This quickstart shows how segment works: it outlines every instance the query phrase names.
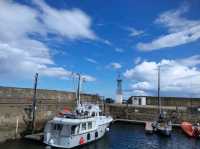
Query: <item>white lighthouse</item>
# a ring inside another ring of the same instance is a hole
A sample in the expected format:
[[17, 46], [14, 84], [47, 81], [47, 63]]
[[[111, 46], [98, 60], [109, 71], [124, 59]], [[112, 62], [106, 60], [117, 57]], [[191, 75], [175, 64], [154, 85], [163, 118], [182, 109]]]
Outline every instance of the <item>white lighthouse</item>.
[[120, 76], [120, 75], [119, 73], [117, 80], [117, 87], [116, 94], [116, 98], [115, 102], [118, 103], [122, 103], [123, 99], [122, 86], [122, 80]]

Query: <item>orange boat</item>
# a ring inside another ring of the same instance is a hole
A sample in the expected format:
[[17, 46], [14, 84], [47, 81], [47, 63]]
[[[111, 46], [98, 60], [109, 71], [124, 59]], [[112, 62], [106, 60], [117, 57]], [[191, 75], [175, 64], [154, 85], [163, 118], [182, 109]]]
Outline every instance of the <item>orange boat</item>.
[[200, 126], [193, 126], [191, 123], [187, 122], [182, 122], [181, 125], [181, 127], [186, 134], [191, 137], [195, 137], [195, 138], [200, 136]]

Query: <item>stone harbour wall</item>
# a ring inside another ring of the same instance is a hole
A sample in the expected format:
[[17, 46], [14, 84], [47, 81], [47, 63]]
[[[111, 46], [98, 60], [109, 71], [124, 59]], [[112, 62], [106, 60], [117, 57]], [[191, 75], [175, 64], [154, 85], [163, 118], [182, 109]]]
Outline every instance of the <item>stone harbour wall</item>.
[[[20, 134], [27, 130], [28, 126], [30, 125], [33, 90], [32, 89], [22, 88], [0, 87], [0, 142], [9, 139], [20, 137]], [[37, 101], [36, 110], [36, 116], [35, 127], [36, 131], [42, 129], [47, 120], [52, 119], [59, 111], [65, 107], [67, 107], [72, 110], [74, 108], [75, 104], [75, 93], [73, 92], [66, 92], [62, 91], [50, 90], [39, 89], [38, 88], [36, 97]], [[100, 97], [97, 95], [87, 94], [81, 94], [81, 97], [82, 101], [99, 103]]]
[[[188, 98], [184, 97], [161, 97], [161, 104], [164, 106], [188, 106], [186, 107], [191, 106], [200, 106], [200, 98], [192, 98], [186, 97]], [[147, 105], [158, 105], [158, 98], [154, 96], [148, 96], [147, 95], [146, 100]]]
[[[4, 87], [0, 87], [0, 142], [9, 139], [17, 138], [21, 136], [27, 129], [30, 124], [31, 116], [31, 112], [33, 89]], [[65, 107], [67, 107], [72, 110], [75, 105], [75, 92], [66, 92], [62, 91], [50, 90], [38, 89], [36, 99], [37, 97], [37, 101], [36, 118], [35, 127], [36, 131], [42, 130], [46, 121], [53, 118], [59, 111]], [[102, 108], [105, 113], [111, 115], [115, 119], [121, 119], [139, 121], [154, 121], [158, 116], [159, 111], [157, 106], [154, 105], [156, 100], [151, 100], [151, 105], [142, 106], [138, 106], [122, 104], [101, 104], [103, 103], [98, 95], [86, 94], [81, 94], [82, 101], [91, 102], [99, 104]], [[167, 116], [167, 117], [171, 119], [174, 124], [179, 124], [183, 121], [189, 121], [194, 123], [200, 121], [200, 115], [199, 100], [189, 100], [184, 99], [182, 104], [180, 100], [174, 102], [172, 98], [164, 103], [163, 109]]]
[[[121, 104], [107, 104], [105, 109], [106, 113], [107, 113], [113, 116], [114, 119], [122, 119], [140, 121], [152, 121], [156, 120], [158, 116], [159, 110], [157, 106], [137, 106]], [[168, 119], [169, 118], [170, 118], [174, 124], [179, 124], [183, 121], [187, 121], [195, 123], [198, 122], [200, 122], [200, 112], [198, 108], [187, 107], [179, 106], [170, 106], [166, 107], [163, 107], [164, 114], [165, 112]]]

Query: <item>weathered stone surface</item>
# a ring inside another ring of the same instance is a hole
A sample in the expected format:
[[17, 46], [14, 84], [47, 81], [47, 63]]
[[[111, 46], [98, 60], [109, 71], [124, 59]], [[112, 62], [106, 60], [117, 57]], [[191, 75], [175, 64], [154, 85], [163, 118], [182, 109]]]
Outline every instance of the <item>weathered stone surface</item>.
[[[200, 106], [200, 98], [194, 98], [178, 97], [161, 97], [161, 104], [164, 106]], [[151, 96], [147, 96], [146, 98], [147, 102], [146, 100], [147, 105], [158, 105], [158, 98], [156, 97]]]
[[[12, 139], [19, 135], [19, 133], [20, 133], [26, 130], [31, 117], [30, 112], [31, 107], [32, 103], [32, 99], [33, 93], [32, 89], [19, 88], [1, 87], [0, 88], [0, 142], [5, 140], [8, 139]], [[36, 99], [37, 97], [37, 103], [35, 129], [37, 130], [41, 130], [46, 122], [48, 120], [54, 117], [59, 111], [65, 107], [67, 107], [72, 110], [74, 108], [75, 104], [75, 93], [71, 92], [58, 91], [52, 90], [48, 90], [38, 89]], [[98, 102], [99, 100], [99, 96], [97, 95], [85, 94], [81, 94], [81, 97], [82, 101]], [[16, 132], [17, 121], [18, 123], [18, 133], [17, 135]]]
[[[137, 120], [140, 121], [153, 121], [157, 119], [158, 115], [158, 107], [156, 106], [135, 106], [131, 105], [131, 106], [115, 104], [107, 104], [105, 110], [106, 108], [106, 113], [108, 113], [114, 117], [112, 118], [119, 119]], [[173, 123], [179, 124], [183, 121], [189, 121], [194, 123], [196, 122], [200, 122], [200, 112], [197, 110], [193, 110], [196, 112], [191, 112], [191, 108], [185, 107], [174, 107], [170, 106], [172, 107], [163, 107], [163, 111], [165, 112], [167, 117], [171, 119]]]
[[[29, 109], [31, 108], [33, 94], [32, 89], [2, 87], [1, 87], [0, 88], [0, 141], [14, 138], [26, 129], [30, 118], [30, 113]], [[69, 92], [50, 90], [37, 90], [37, 99], [36, 122], [35, 126], [38, 131], [43, 128], [46, 121], [50, 119], [58, 113], [62, 108], [67, 107], [73, 110], [75, 103], [75, 95], [73, 92]], [[107, 104], [103, 106], [100, 104], [106, 113], [112, 114], [113, 118], [122, 119], [136, 120], [141, 121], [152, 121], [156, 119], [158, 115], [158, 108], [156, 105], [158, 100], [154, 99], [147, 99], [147, 106], [139, 106], [116, 104]], [[190, 99], [192, 100], [184, 99], [183, 100], [179, 99], [171, 98], [169, 99], [162, 100], [163, 108], [167, 115], [167, 117], [172, 119], [173, 123], [180, 123], [183, 121], [188, 121], [195, 122], [200, 121], [200, 113], [197, 109], [198, 106], [200, 106], [200, 99]], [[99, 97], [98, 95], [82, 94], [81, 97], [82, 100], [90, 102], [100, 103]], [[17, 135], [16, 133], [17, 119], [19, 127]]]

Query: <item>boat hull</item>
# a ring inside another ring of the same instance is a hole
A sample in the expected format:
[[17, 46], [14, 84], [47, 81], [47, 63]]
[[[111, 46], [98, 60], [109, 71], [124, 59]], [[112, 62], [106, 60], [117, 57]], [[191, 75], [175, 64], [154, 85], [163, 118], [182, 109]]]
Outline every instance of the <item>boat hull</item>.
[[171, 130], [169, 129], [156, 129], [158, 130], [156, 131], [162, 135], [166, 136], [170, 136], [171, 134]]
[[145, 125], [145, 132], [148, 134], [152, 134], [153, 132], [153, 123], [151, 122], [146, 122]]
[[[73, 148], [82, 145], [84, 145], [91, 142], [99, 139], [102, 138], [108, 129], [110, 123], [106, 123], [106, 124], [101, 125], [95, 130], [85, 133], [68, 137], [60, 137], [62, 136], [55, 137], [51, 137], [47, 135], [49, 134], [45, 134], [44, 141], [43, 141], [46, 145], [54, 147], [63, 148]], [[88, 133], [90, 136], [89, 140], [88, 138]]]
[[154, 132], [158, 133], [164, 136], [170, 136], [172, 131], [172, 126], [170, 124], [166, 123], [160, 123], [157, 122], [153, 123], [153, 128]]
[[196, 128], [194, 127], [193, 126], [191, 123], [187, 122], [182, 122], [181, 125], [182, 130], [190, 137], [195, 137], [195, 138], [200, 136], [200, 132], [197, 128], [196, 126]]

